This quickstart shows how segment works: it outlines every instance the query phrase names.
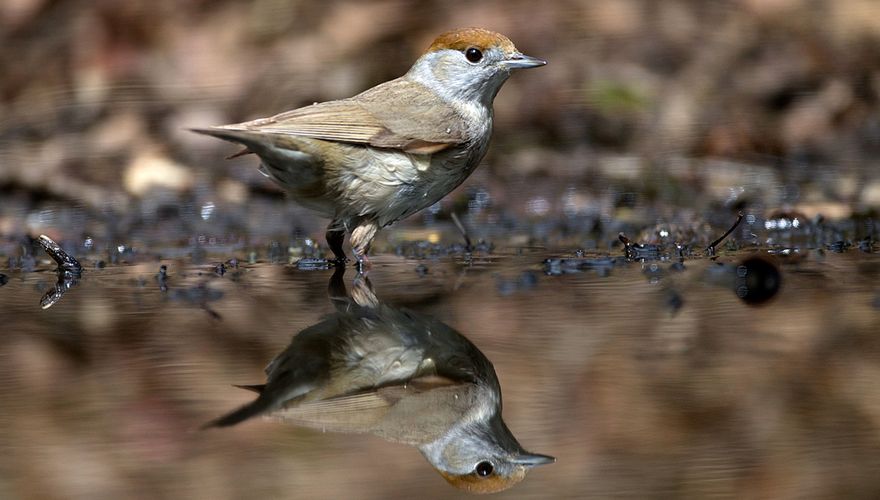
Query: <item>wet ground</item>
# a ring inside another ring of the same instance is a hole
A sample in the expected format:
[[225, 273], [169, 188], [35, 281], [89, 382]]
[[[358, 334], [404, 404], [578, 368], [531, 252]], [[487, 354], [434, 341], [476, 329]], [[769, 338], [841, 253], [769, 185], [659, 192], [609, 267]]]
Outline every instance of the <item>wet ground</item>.
[[[451, 227], [438, 244], [416, 239], [374, 256], [368, 277], [381, 304], [433, 318], [467, 336], [494, 365], [503, 391], [505, 422], [526, 450], [556, 456], [558, 463], [537, 467], [506, 495], [519, 498], [580, 497], [670, 498], [871, 498], [880, 493], [880, 337], [880, 258], [873, 240], [826, 238], [822, 245], [765, 244], [770, 230], [779, 239], [797, 239], [789, 223], [761, 222], [760, 243], [743, 239], [748, 221], [709, 259], [704, 244], [677, 245], [658, 232], [655, 246], [637, 246], [646, 239], [631, 234], [631, 248], [577, 251], [505, 243], [477, 244], [467, 253]], [[0, 355], [2, 471], [0, 497], [89, 498], [222, 498], [271, 497], [326, 498], [451, 497], [458, 496], [412, 447], [371, 436], [325, 433], [258, 417], [231, 428], [199, 430], [200, 426], [253, 398], [231, 385], [263, 383], [265, 365], [289, 344], [292, 336], [335, 311], [327, 294], [331, 271], [307, 259], [309, 244], [279, 243], [250, 248], [213, 242], [194, 255], [192, 246], [151, 252], [68, 241], [67, 248], [85, 267], [81, 277], [64, 280], [42, 250], [14, 250], [0, 282], [0, 320], [4, 334]], [[357, 277], [351, 268], [343, 278], [350, 287]], [[43, 310], [58, 285], [63, 292]]]

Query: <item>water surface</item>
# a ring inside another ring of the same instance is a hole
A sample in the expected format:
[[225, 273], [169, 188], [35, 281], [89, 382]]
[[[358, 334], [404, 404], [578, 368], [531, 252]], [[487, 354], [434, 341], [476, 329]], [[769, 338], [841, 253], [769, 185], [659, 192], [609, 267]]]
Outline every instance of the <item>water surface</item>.
[[[557, 275], [543, 262], [549, 255], [541, 251], [417, 261], [379, 254], [368, 275], [381, 301], [438, 319], [467, 336], [494, 364], [504, 393], [504, 419], [524, 448], [555, 456], [559, 462], [532, 470], [523, 483], [501, 495], [530, 498], [595, 496], [650, 497], [866, 497], [880, 491], [880, 392], [880, 289], [878, 256], [853, 250], [841, 253], [802, 250], [786, 257], [743, 251], [677, 262], [627, 262], [615, 255], [586, 255], [586, 264]], [[460, 495], [429, 467], [416, 450], [371, 436], [325, 433], [258, 418], [231, 428], [201, 432], [198, 426], [253, 398], [231, 384], [263, 383], [265, 364], [289, 344], [291, 336], [334, 312], [326, 291], [331, 271], [302, 271], [293, 266], [267, 263], [241, 264], [218, 276], [212, 263], [196, 266], [189, 259], [123, 264], [89, 270], [54, 306], [42, 311], [39, 299], [57, 281], [49, 261], [37, 260], [36, 272], [6, 271], [8, 281], [0, 290], [3, 343], [0, 352], [2, 475], [0, 494], [7, 497], [102, 498], [387, 497], [391, 496], [452, 497]], [[753, 306], [737, 297], [737, 264], [757, 254], [780, 272], [781, 288], [769, 301]], [[167, 265], [166, 291], [156, 279], [160, 264]]]

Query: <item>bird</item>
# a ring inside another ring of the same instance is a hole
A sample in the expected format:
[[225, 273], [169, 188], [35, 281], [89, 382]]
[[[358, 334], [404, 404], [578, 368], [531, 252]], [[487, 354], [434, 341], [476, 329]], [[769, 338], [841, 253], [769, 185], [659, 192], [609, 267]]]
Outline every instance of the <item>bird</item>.
[[254, 153], [261, 159], [260, 171], [282, 187], [302, 205], [331, 220], [324, 235], [337, 263], [345, 263], [344, 240], [347, 231], [357, 265], [362, 265], [378, 230], [436, 203], [470, 176], [486, 153], [493, 127], [493, 103], [498, 91], [514, 70], [544, 66], [546, 61], [522, 54], [506, 36], [481, 28], [465, 28], [446, 32], [437, 37], [406, 74], [344, 99], [321, 102], [271, 116], [240, 123], [190, 130], [243, 145], [244, 149], [231, 157]]
[[376, 297], [367, 278], [356, 278], [352, 293], [348, 295], [342, 279], [345, 266], [338, 266], [329, 285], [336, 312], [317, 324], [307, 328], [294, 336], [289, 346], [272, 360], [266, 368], [267, 382], [261, 385], [237, 386], [259, 393], [254, 401], [206, 424], [204, 428], [232, 426], [258, 415], [269, 415], [296, 424], [325, 431], [374, 434], [387, 440], [417, 447], [433, 468], [452, 485], [470, 492], [481, 493], [500, 491], [520, 482], [532, 467], [555, 462], [554, 457], [525, 451], [503, 421], [500, 384], [492, 364], [476, 346], [460, 333], [436, 319], [383, 303]]

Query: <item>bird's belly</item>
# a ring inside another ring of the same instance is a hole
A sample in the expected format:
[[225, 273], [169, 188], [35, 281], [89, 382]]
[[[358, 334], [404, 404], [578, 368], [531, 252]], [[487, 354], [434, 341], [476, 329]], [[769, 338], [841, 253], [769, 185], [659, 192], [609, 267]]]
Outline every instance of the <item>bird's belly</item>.
[[464, 150], [449, 150], [433, 155], [417, 155], [369, 148], [370, 156], [360, 167], [345, 174], [342, 183], [351, 216], [375, 218], [381, 227], [406, 217], [435, 203], [459, 185], [471, 172], [479, 160], [468, 156]]
[[294, 199], [304, 206], [334, 219], [370, 218], [376, 220], [380, 226], [385, 226], [415, 213], [437, 202], [467, 178], [482, 156], [464, 148], [451, 148], [432, 155], [411, 154], [396, 150], [337, 144], [335, 158], [320, 158], [316, 155], [295, 151], [280, 165], [274, 166], [264, 160], [263, 172], [286, 189]]
[[278, 149], [284, 153], [283, 161], [278, 161], [278, 158], [262, 158], [262, 163], [259, 168], [261, 173], [272, 180], [287, 191], [293, 199], [305, 207], [328, 217], [332, 217], [335, 211], [333, 196], [328, 191], [327, 180], [324, 165], [325, 161], [315, 155], [296, 150], [284, 150]]

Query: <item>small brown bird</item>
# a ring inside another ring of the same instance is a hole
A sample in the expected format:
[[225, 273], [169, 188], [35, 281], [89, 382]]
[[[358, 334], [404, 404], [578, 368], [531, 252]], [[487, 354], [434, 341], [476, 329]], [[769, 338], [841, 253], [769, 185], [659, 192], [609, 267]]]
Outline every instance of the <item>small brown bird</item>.
[[494, 97], [513, 69], [537, 67], [547, 62], [521, 54], [507, 37], [484, 29], [470, 28], [452, 31], [439, 36], [404, 76], [381, 84], [351, 98], [315, 104], [262, 119], [194, 131], [245, 145], [241, 154], [256, 153], [262, 160], [261, 171], [286, 189], [301, 204], [331, 219], [325, 237], [338, 262], [346, 261], [342, 245], [347, 230], [357, 262], [362, 262], [378, 230], [437, 202], [466, 179], [485, 155], [492, 130]]

